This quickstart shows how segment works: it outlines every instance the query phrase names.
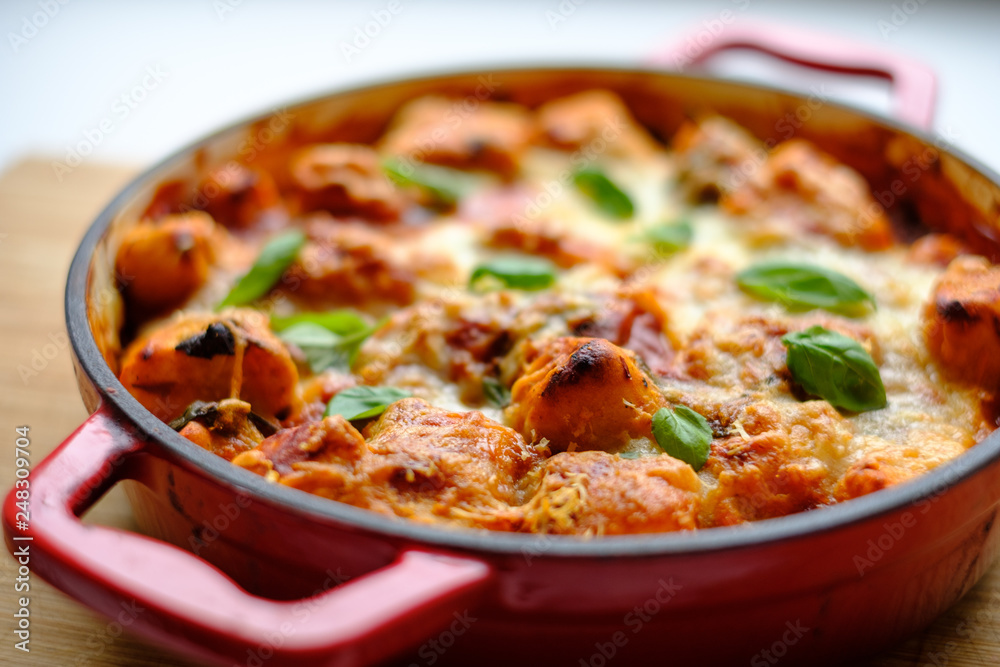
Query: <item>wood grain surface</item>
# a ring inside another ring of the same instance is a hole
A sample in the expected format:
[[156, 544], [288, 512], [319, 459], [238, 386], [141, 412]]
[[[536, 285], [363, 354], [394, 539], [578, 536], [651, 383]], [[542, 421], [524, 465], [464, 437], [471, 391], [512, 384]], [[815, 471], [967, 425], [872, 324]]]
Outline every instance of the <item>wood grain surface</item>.
[[[87, 417], [79, 397], [64, 336], [63, 300], [64, 282], [73, 253], [91, 220], [136, 171], [133, 167], [83, 164], [58, 182], [48, 160], [29, 158], [0, 175], [0, 293], [2, 340], [0, 374], [0, 488], [4, 493], [13, 485], [15, 426], [30, 426], [32, 462], [36, 464]], [[34, 576], [30, 583], [31, 641], [29, 654], [15, 649], [13, 609], [20, 594], [13, 592], [17, 565], [5, 552], [0, 559], [0, 664], [54, 667], [131, 665], [188, 666], [201, 664], [133, 637]], [[869, 667], [900, 667], [905, 665], [965, 667], [1000, 665], [1000, 567], [994, 566], [979, 585], [922, 633], [868, 663]], [[128, 529], [134, 527], [129, 507], [120, 490], [114, 489], [87, 515], [89, 520]]]

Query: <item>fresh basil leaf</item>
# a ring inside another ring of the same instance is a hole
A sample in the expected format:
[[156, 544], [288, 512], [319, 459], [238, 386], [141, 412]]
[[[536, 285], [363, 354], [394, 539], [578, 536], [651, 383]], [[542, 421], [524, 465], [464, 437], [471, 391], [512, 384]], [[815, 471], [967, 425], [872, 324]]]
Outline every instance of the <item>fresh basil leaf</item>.
[[498, 408], [503, 408], [510, 404], [511, 400], [511, 394], [508, 388], [495, 378], [489, 377], [484, 377], [482, 384], [482, 388], [483, 394], [489, 403]]
[[399, 159], [390, 158], [382, 162], [383, 170], [393, 182], [403, 186], [416, 186], [425, 191], [437, 205], [453, 206], [472, 189], [472, 176], [463, 172], [450, 168], [411, 162], [405, 163]]
[[856, 412], [861, 412], [883, 408], [887, 403], [885, 390], [878, 369], [870, 355], [858, 342], [851, 338], [817, 325], [803, 331], [786, 334], [781, 340], [787, 349], [786, 364], [793, 378], [808, 394], [821, 397], [832, 405]]
[[357, 386], [343, 390], [334, 396], [327, 405], [324, 416], [342, 415], [349, 420], [367, 419], [380, 415], [388, 406], [397, 401], [412, 396], [409, 392], [392, 387]]
[[500, 257], [484, 263], [476, 267], [471, 275], [469, 283], [470, 287], [475, 287], [478, 282], [487, 277], [491, 277], [499, 281], [504, 287], [525, 290], [534, 290], [543, 289], [551, 285], [556, 280], [556, 268], [550, 261], [541, 258], [531, 257]]
[[662, 408], [654, 414], [652, 430], [658, 445], [669, 455], [687, 463], [697, 471], [703, 467], [708, 458], [712, 439], [712, 431], [704, 417], [686, 406], [678, 405], [674, 409]]
[[819, 308], [832, 312], [852, 316], [863, 315], [874, 302], [873, 296], [847, 276], [821, 267], [791, 262], [769, 262], [749, 267], [735, 276], [737, 282], [742, 289], [759, 298], [779, 302], [791, 310], [804, 310]]
[[574, 183], [581, 192], [593, 201], [601, 212], [610, 217], [621, 220], [628, 219], [634, 215], [634, 205], [629, 196], [623, 191], [601, 170], [593, 167], [578, 170], [573, 176]]
[[691, 244], [694, 233], [690, 222], [684, 220], [676, 223], [661, 225], [651, 229], [646, 234], [646, 240], [652, 244], [657, 253], [665, 255], [674, 253], [688, 248]]
[[270, 320], [271, 328], [278, 333], [300, 323], [311, 323], [323, 327], [336, 334], [345, 335], [354, 333], [368, 328], [368, 324], [363, 317], [353, 310], [344, 309], [335, 311], [298, 313], [287, 316], [271, 315]]
[[294, 261], [306, 240], [304, 233], [298, 230], [289, 230], [273, 238], [265, 245], [249, 272], [240, 279], [227, 296], [216, 308], [217, 311], [229, 306], [237, 306], [246, 304], [266, 294], [278, 281], [286, 270]]
[[361, 329], [347, 335], [342, 335], [332, 332], [327, 328], [313, 322], [304, 321], [295, 324], [280, 332], [279, 336], [283, 341], [296, 345], [304, 354], [313, 373], [319, 373], [332, 367], [345, 371], [349, 370], [355, 356], [362, 343], [375, 329], [366, 325]]
[[348, 356], [341, 348], [342, 337], [317, 324], [306, 322], [302, 322], [294, 325], [278, 334], [284, 342], [297, 346], [305, 356], [313, 373], [319, 373], [333, 366], [346, 371], [349, 365]]

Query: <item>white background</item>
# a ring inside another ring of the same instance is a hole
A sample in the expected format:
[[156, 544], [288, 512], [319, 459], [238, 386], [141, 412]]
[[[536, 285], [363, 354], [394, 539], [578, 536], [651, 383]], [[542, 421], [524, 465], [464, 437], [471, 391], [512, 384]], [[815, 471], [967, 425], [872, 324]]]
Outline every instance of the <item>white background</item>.
[[[750, 0], [666, 2], [556, 0], [494, 3], [397, 0], [400, 10], [359, 53], [348, 59], [343, 50], [377, 11], [386, 9], [390, 2], [283, 2], [260, 0], [186, 0], [148, 3], [87, 0], [0, 0], [0, 91], [0, 170], [30, 154], [64, 159], [68, 147], [95, 137], [102, 121], [109, 130], [86, 159], [147, 164], [220, 125], [285, 101], [349, 84], [431, 70], [530, 63], [635, 63], [728, 9], [741, 21], [768, 21], [820, 30], [896, 51], [924, 61], [939, 73], [940, 93], [936, 127], [957, 137], [956, 145], [996, 170], [1000, 168], [1000, 3], [933, 0], [876, 0], [869, 2]], [[740, 55], [724, 59], [723, 72], [793, 87], [808, 84], [814, 76]], [[861, 86], [837, 78], [834, 92], [860, 105], [888, 113], [887, 85], [873, 81]], [[146, 77], [147, 89], [140, 89], [148, 67], [166, 74], [159, 83]], [[131, 109], [120, 98], [132, 94]]]

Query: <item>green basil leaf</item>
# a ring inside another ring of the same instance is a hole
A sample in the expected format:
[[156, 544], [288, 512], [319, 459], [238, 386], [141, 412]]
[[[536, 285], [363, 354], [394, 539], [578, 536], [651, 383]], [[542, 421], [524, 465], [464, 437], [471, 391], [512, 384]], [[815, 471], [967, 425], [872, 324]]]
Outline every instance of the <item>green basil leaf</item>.
[[237, 306], [246, 304], [266, 294], [278, 281], [287, 268], [293, 263], [306, 239], [304, 233], [298, 230], [289, 230], [274, 237], [265, 245], [249, 272], [242, 277], [232, 289], [224, 300], [216, 307], [217, 311], [229, 306]]
[[489, 377], [484, 377], [482, 384], [482, 389], [484, 396], [490, 404], [498, 408], [503, 408], [510, 404], [511, 400], [511, 394], [508, 388], [495, 378]]
[[469, 283], [470, 288], [474, 287], [484, 278], [491, 277], [499, 281], [504, 287], [525, 290], [534, 290], [543, 289], [549, 286], [556, 280], [556, 267], [549, 261], [541, 258], [531, 257], [500, 257], [484, 263], [476, 267], [471, 275]]
[[336, 334], [344, 335], [354, 333], [368, 328], [368, 324], [363, 317], [353, 310], [344, 309], [335, 311], [298, 313], [287, 316], [271, 315], [270, 320], [271, 328], [278, 333], [299, 323], [312, 323], [323, 327]]
[[678, 405], [674, 409], [662, 408], [654, 414], [652, 430], [658, 445], [669, 455], [687, 463], [696, 471], [700, 470], [708, 459], [712, 437], [712, 431], [704, 417], [686, 406]]
[[435, 203], [445, 206], [453, 206], [473, 188], [473, 181], [470, 175], [458, 170], [439, 166], [410, 162], [405, 163], [399, 159], [389, 158], [382, 162], [383, 170], [393, 182], [403, 186], [416, 186], [425, 191]]
[[340, 335], [319, 324], [304, 321], [296, 323], [279, 333], [279, 337], [284, 341], [295, 345], [303, 352], [313, 373], [319, 373], [331, 367], [347, 372], [362, 343], [374, 331], [374, 327], [367, 326], [348, 335]]
[[646, 234], [646, 240], [652, 244], [657, 253], [665, 255], [674, 253], [688, 248], [691, 244], [694, 233], [690, 222], [684, 220], [673, 224], [666, 224], [650, 229]]
[[742, 289], [759, 298], [779, 302], [791, 310], [804, 310], [819, 308], [832, 312], [852, 316], [863, 315], [874, 302], [873, 296], [847, 276], [821, 267], [791, 262], [768, 262], [747, 268], [736, 276], [737, 282]]
[[412, 396], [409, 392], [392, 387], [357, 386], [343, 390], [334, 396], [327, 405], [324, 416], [342, 415], [350, 421], [371, 418], [382, 414], [388, 406], [397, 401]]
[[634, 205], [629, 196], [623, 191], [601, 170], [593, 167], [578, 170], [573, 176], [574, 183], [579, 190], [596, 204], [598, 209], [607, 216], [621, 220], [630, 219], [634, 214]]
[[823, 398], [832, 405], [856, 412], [861, 412], [883, 408], [887, 403], [886, 394], [878, 369], [870, 355], [858, 342], [851, 338], [819, 326], [813, 326], [804, 331], [786, 334], [781, 340], [787, 349], [786, 362], [793, 379], [809, 394]]

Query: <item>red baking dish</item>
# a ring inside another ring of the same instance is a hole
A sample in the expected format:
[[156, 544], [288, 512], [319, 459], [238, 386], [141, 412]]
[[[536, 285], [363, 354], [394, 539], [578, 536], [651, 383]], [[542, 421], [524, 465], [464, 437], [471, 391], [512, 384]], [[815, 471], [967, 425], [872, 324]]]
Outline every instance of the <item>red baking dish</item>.
[[[1000, 177], [907, 122], [926, 126], [933, 112], [933, 77], [919, 66], [840, 44], [834, 58], [826, 41], [777, 39], [771, 32], [733, 27], [680, 62], [691, 64], [727, 47], [751, 47], [825, 69], [890, 78], [896, 87], [899, 123], [814, 98], [755, 85], [649, 69], [545, 68], [451, 74], [386, 83], [324, 96], [221, 131], [159, 164], [130, 184], [95, 221], [80, 246], [67, 279], [66, 314], [80, 388], [92, 416], [30, 475], [30, 532], [16, 528], [16, 498], [8, 494], [3, 516], [8, 549], [30, 543], [34, 572], [89, 607], [113, 616], [127, 603], [146, 609], [130, 627], [148, 638], [221, 665], [361, 665], [408, 655], [407, 664], [532, 664], [547, 665], [664, 664], [828, 664], [872, 654], [924, 626], [971, 588], [995, 558], [1000, 537], [995, 521], [1000, 501], [1000, 436], [994, 434], [957, 459], [912, 482], [828, 508], [737, 528], [589, 540], [442, 529], [390, 518], [274, 485], [193, 445], [147, 412], [120, 384], [101, 351], [117, 323], [113, 263], [116, 239], [148, 204], [157, 186], [170, 179], [196, 176], [247, 149], [264, 167], [290, 141], [311, 137], [365, 142], [375, 138], [402, 101], [431, 91], [473, 100], [483, 95], [531, 104], [596, 86], [618, 92], [653, 133], [668, 139], [687, 114], [709, 111], [728, 116], [763, 138], [780, 138], [780, 119], [797, 117], [795, 136], [810, 140], [862, 173], [893, 215], [916, 216], [928, 225], [973, 238], [995, 256], [1000, 228]], [[119, 481], [125, 483], [139, 524], [150, 537], [82, 523], [79, 516]], [[933, 157], [916, 182], [901, 177], [908, 160]]]

